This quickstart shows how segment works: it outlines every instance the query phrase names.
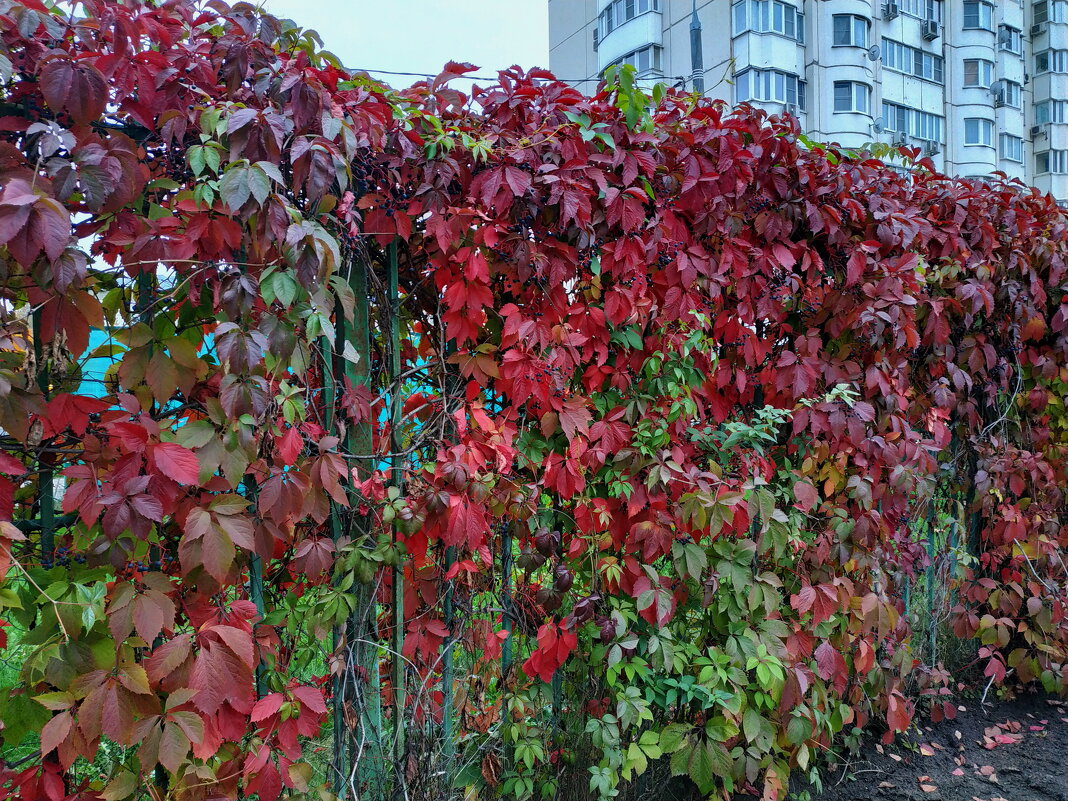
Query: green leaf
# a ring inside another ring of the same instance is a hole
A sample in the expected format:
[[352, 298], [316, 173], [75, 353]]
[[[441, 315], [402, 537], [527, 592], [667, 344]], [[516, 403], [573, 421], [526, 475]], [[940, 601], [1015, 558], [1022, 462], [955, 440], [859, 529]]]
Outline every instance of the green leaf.
[[714, 741], [719, 742], [724, 742], [736, 736], [739, 732], [738, 725], [722, 716], [715, 716], [709, 720], [706, 724], [705, 730], [708, 737]]
[[746, 740], [750, 742], [755, 741], [760, 734], [762, 727], [763, 719], [759, 712], [753, 708], [746, 709], [743, 719], [743, 730]]
[[220, 147], [213, 143], [205, 147], [203, 155], [205, 164], [214, 174], [218, 175], [221, 162], [221, 152]]
[[129, 771], [120, 769], [120, 772], [114, 777], [110, 781], [99, 796], [106, 801], [121, 801], [133, 795], [138, 785], [137, 776], [133, 773]]
[[[233, 212], [239, 212], [252, 195], [249, 176], [250, 171], [247, 162], [233, 162], [227, 169], [220, 180], [219, 189], [222, 200]], [[269, 179], [261, 172], [263, 180], [268, 182], [268, 192], [269, 190]]]
[[271, 180], [268, 173], [260, 166], [266, 162], [258, 162], [247, 170], [249, 192], [256, 201], [261, 207], [271, 192]]
[[207, 420], [200, 420], [178, 427], [176, 438], [176, 442], [186, 448], [193, 449], [202, 447], [208, 443], [216, 434], [215, 426]]
[[787, 726], [787, 737], [789, 742], [794, 745], [799, 745], [809, 738], [812, 734], [812, 728], [810, 722], [804, 717], [795, 716], [791, 718]]
[[715, 766], [712, 751], [706, 746], [715, 744], [710, 743], [703, 747], [696, 747], [691, 751], [687, 764], [687, 773], [702, 793], [710, 793], [714, 787], [715, 773]]
[[[711, 766], [711, 770], [713, 777], [730, 777], [733, 765], [732, 759], [724, 746], [718, 743], [707, 741], [704, 750]], [[708, 787], [704, 792], [709, 792], [712, 787]]]
[[668, 753], [672, 753], [676, 752], [683, 747], [689, 734], [693, 731], [693, 727], [689, 725], [680, 723], [673, 723], [668, 725], [660, 732], [659, 741], [659, 745], [663, 752]]
[[210, 207], [214, 204], [215, 192], [211, 185], [207, 183], [201, 183], [196, 186], [194, 190], [194, 200], [199, 206]]
[[191, 169], [196, 177], [200, 176], [204, 170], [206, 165], [205, 146], [200, 145], [190, 147], [187, 153], [187, 158]]
[[278, 165], [272, 162], [266, 161], [258, 161], [252, 166], [256, 169], [264, 173], [275, 182], [280, 184], [284, 184], [284, 179]]
[[261, 292], [266, 302], [272, 302], [276, 299], [283, 307], [290, 308], [296, 300], [299, 289], [299, 285], [291, 271], [287, 270], [278, 270], [270, 275], [268, 279], [261, 282]]

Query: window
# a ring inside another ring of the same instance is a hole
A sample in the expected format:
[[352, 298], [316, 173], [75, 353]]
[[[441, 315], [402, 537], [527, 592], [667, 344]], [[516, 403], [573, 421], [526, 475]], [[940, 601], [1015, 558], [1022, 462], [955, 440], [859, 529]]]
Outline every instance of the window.
[[804, 42], [804, 16], [794, 5], [780, 0], [743, 0], [733, 6], [733, 34], [736, 36], [746, 32], [776, 33], [799, 42]]
[[868, 48], [868, 34], [870, 23], [867, 19], [853, 15], [833, 15], [833, 46], [850, 46]]
[[1035, 54], [1035, 65], [1036, 73], [1052, 72], [1059, 73], [1063, 73], [1068, 72], [1068, 50], [1047, 50]]
[[1052, 150], [1035, 154], [1035, 173], [1049, 173], [1064, 174], [1068, 173], [1068, 151], [1064, 150]]
[[650, 11], [660, 11], [661, 0], [614, 0], [604, 8], [598, 18], [598, 37], [601, 41], [615, 29], [640, 15]]
[[748, 69], [736, 75], [736, 101], [741, 102], [751, 101], [774, 102], [789, 104], [796, 104], [800, 110], [805, 110], [805, 82], [794, 75], [775, 70]]
[[1016, 54], [1022, 54], [1022, 34], [1020, 30], [1006, 25], [1001, 25], [999, 28], [999, 49]]
[[1001, 88], [998, 94], [998, 98], [1003, 105], [1015, 108], [1022, 109], [1022, 85], [1017, 82], [1003, 79]]
[[870, 110], [870, 101], [871, 87], [858, 82], [844, 81], [836, 81], [834, 85], [834, 112], [854, 112], [868, 114]]
[[662, 47], [655, 45], [650, 45], [629, 53], [613, 62], [614, 65], [630, 64], [634, 66], [638, 75], [652, 72], [660, 73], [662, 69]]
[[917, 17], [921, 19], [928, 19], [937, 21], [941, 23], [943, 19], [943, 4], [942, 0], [898, 0], [899, 12]]
[[944, 59], [940, 56], [929, 53], [889, 39], [882, 38], [882, 61], [884, 66], [890, 69], [941, 84], [944, 83]]
[[919, 139], [936, 142], [943, 142], [944, 121], [942, 117], [893, 103], [883, 102], [883, 111], [884, 129], [888, 131], [903, 133]]
[[993, 81], [993, 74], [994, 66], [993, 62], [981, 59], [966, 59], [964, 62], [964, 81], [963, 85], [966, 87], [976, 87], [989, 88]]
[[1065, 0], [1042, 1], [1033, 3], [1033, 23], [1038, 24], [1050, 22], [1060, 23], [1068, 20], [1068, 2]]
[[965, 0], [963, 4], [963, 28], [982, 29], [993, 31], [993, 5], [985, 0]]
[[1068, 101], [1044, 101], [1034, 104], [1035, 124], [1056, 123], [1063, 123], [1068, 121]]
[[978, 146], [993, 146], [993, 134], [994, 126], [991, 120], [976, 118], [968, 118], [964, 120], [965, 124], [965, 133], [964, 144]]
[[1023, 138], [1009, 134], [1001, 134], [999, 138], [999, 144], [1000, 156], [1002, 159], [1021, 163], [1023, 162]]

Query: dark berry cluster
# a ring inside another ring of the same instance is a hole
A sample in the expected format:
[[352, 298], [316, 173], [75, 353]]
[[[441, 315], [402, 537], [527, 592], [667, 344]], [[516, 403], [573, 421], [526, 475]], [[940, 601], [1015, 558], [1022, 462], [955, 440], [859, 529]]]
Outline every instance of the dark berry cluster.
[[66, 567], [70, 565], [72, 561], [78, 564], [83, 564], [87, 561], [85, 555], [79, 552], [75, 552], [64, 546], [60, 546], [51, 554], [46, 554], [42, 560], [41, 564], [43, 568], [50, 569], [55, 566]]

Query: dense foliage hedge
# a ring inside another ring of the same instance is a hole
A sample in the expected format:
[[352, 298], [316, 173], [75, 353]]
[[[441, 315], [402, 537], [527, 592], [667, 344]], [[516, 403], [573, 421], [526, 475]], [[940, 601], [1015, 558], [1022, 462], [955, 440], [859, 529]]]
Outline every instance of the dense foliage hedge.
[[[923, 162], [904, 174], [875, 159], [808, 143], [792, 121], [663, 91], [646, 98], [623, 72], [590, 99], [539, 71], [512, 70], [467, 96], [449, 83], [468, 66], [452, 64], [436, 79], [399, 92], [344, 70], [309, 35], [246, 4], [88, 0], [70, 14], [35, 0], [0, 0], [0, 428], [0, 596], [5, 624], [0, 781], [8, 798], [90, 799], [315, 796], [322, 782], [351, 797], [373, 797], [403, 783], [414, 798], [468, 786], [482, 797], [610, 796], [670, 770], [715, 796], [755, 787], [771, 799], [862, 726], [907, 729], [919, 700], [943, 716], [962, 677], [1068, 687], [1065, 470], [1068, 379], [1068, 227], [1053, 199], [1013, 184], [945, 179]], [[961, 641], [949, 671], [921, 632], [944, 625]], [[921, 585], [933, 599], [943, 583], [946, 619], [905, 597]]]

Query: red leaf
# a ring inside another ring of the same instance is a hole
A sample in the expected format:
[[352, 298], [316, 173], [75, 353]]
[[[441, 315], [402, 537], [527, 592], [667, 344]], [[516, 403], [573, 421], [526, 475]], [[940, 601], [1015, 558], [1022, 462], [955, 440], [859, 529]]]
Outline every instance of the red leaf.
[[585, 398], [574, 398], [564, 402], [558, 414], [561, 427], [569, 441], [574, 439], [576, 435], [580, 434], [585, 437], [589, 435], [589, 427], [592, 416], [586, 406]]
[[180, 767], [188, 756], [191, 744], [189, 739], [180, 726], [175, 723], [169, 722], [164, 725], [159, 747], [159, 761], [170, 773], [177, 773]]
[[76, 123], [84, 124], [99, 118], [104, 111], [108, 96], [107, 82], [102, 74], [91, 64], [84, 61], [76, 62], [58, 58], [48, 61], [41, 69], [39, 79], [41, 91], [49, 105], [55, 110], [68, 112]]
[[824, 641], [815, 650], [815, 656], [818, 675], [825, 680], [830, 681], [844, 689], [848, 673], [844, 658], [838, 649], [832, 646], [828, 641]]
[[64, 711], [50, 719], [41, 730], [40, 738], [42, 755], [46, 755], [63, 743], [69, 735], [74, 721], [69, 711]]
[[150, 677], [154, 682], [158, 683], [169, 676], [176, 670], [190, 657], [192, 650], [192, 633], [186, 633], [180, 635], [156, 648], [146, 662], [146, 668]]
[[27, 472], [26, 466], [20, 461], [5, 453], [0, 453], [0, 473], [12, 476], [21, 476]]
[[813, 485], [807, 481], [799, 481], [794, 484], [793, 490], [797, 505], [803, 512], [809, 512], [819, 501], [819, 494]]
[[303, 439], [299, 430], [295, 427], [290, 427], [276, 444], [276, 451], [284, 465], [289, 466], [293, 465], [303, 448]]
[[164, 475], [179, 483], [193, 485], [198, 483], [200, 468], [200, 464], [196, 455], [188, 449], [175, 443], [159, 443], [152, 447], [152, 459], [159, 471]]
[[258, 701], [254, 707], [250, 719], [254, 722], [260, 722], [270, 717], [279, 711], [284, 699], [281, 693], [271, 693]]
[[898, 691], [894, 690], [890, 695], [888, 699], [887, 722], [892, 731], [903, 732], [907, 730], [910, 724], [912, 716], [911, 708], [906, 700]]

